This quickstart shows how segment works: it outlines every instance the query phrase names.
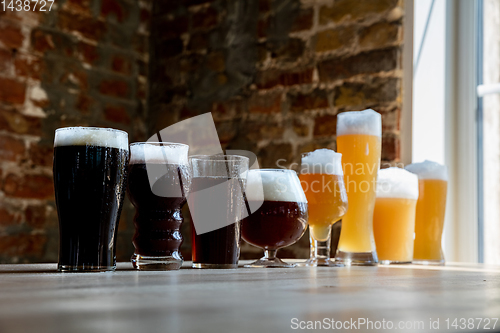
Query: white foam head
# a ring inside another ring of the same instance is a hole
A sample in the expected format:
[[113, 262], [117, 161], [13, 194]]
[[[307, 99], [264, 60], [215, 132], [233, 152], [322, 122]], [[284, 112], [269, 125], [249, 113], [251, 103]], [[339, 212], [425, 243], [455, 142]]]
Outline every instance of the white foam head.
[[419, 190], [418, 178], [416, 175], [401, 168], [392, 167], [390, 168], [379, 170], [377, 182], [377, 197], [386, 198], [401, 198], [418, 200]]
[[438, 163], [429, 160], [425, 160], [424, 162], [409, 164], [405, 169], [417, 175], [419, 179], [434, 179], [448, 181], [448, 176], [447, 167]]
[[138, 143], [134, 143], [130, 145], [130, 164], [145, 164], [149, 163], [160, 164], [167, 164], [188, 165], [188, 154], [189, 146], [184, 144], [177, 143], [155, 142], [140, 142]]
[[298, 202], [308, 203], [299, 180], [295, 171], [284, 169], [254, 169], [248, 171], [247, 177], [246, 194], [247, 199], [253, 201], [275, 201]]
[[128, 133], [123, 131], [109, 128], [89, 127], [68, 127], [57, 129], [55, 133], [54, 147], [65, 146], [83, 146], [87, 145], [92, 146], [98, 146], [122, 149], [128, 150]]
[[337, 136], [352, 134], [360, 134], [377, 136], [381, 136], [382, 129], [381, 120], [381, 115], [372, 109], [368, 109], [363, 111], [357, 111], [343, 112], [337, 115]]
[[343, 175], [343, 171], [341, 162], [342, 154], [341, 154], [329, 149], [318, 149], [314, 151], [306, 153], [302, 155], [301, 164], [301, 174], [318, 174]]

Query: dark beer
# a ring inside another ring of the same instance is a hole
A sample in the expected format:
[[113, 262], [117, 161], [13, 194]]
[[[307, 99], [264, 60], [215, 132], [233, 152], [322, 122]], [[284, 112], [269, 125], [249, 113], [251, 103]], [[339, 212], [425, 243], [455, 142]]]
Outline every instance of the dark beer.
[[119, 219], [125, 194], [124, 189], [127, 165], [129, 156], [128, 147], [128, 135], [124, 132], [107, 129], [91, 128], [66, 128], [56, 131], [53, 172], [60, 231], [59, 270], [64, 271], [92, 271], [113, 270], [116, 265], [115, 245]]
[[273, 201], [264, 201], [261, 207], [251, 215], [242, 220], [241, 230], [243, 239], [250, 244], [268, 250], [273, 250], [291, 245], [301, 238], [307, 226], [307, 203], [301, 202]]
[[[183, 220], [181, 209], [186, 202], [186, 198], [189, 188], [189, 169], [188, 165], [144, 163], [134, 163], [129, 165], [128, 180], [128, 192], [130, 200], [136, 208], [136, 214], [134, 218], [135, 232], [133, 239], [135, 251], [132, 261], [135, 267], [141, 269], [178, 269], [182, 265], [183, 259], [179, 251], [183, 239], [180, 231], [180, 227]], [[160, 177], [154, 179], [152, 188], [148, 176], [148, 167], [150, 171], [155, 169], [160, 170]]]

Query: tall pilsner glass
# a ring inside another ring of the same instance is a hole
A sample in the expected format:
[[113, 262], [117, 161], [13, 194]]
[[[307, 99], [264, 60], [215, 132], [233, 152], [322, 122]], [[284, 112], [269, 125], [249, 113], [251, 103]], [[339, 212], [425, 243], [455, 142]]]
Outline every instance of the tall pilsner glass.
[[59, 221], [60, 238], [58, 271], [105, 271], [114, 270], [116, 266], [116, 237], [119, 219], [125, 194], [125, 181], [129, 156], [128, 141], [128, 134], [122, 131], [106, 128], [84, 127], [70, 127], [56, 130], [54, 145], [54, 162], [53, 167], [55, 194]]
[[370, 109], [370, 110], [340, 113], [337, 117], [337, 151], [343, 155], [342, 161], [344, 173], [344, 181], [349, 202], [349, 208], [342, 220], [342, 227], [335, 261], [347, 265], [374, 265], [378, 263], [373, 230], [373, 215], [375, 203], [377, 175], [380, 164], [381, 152], [381, 118], [380, 114]]
[[414, 163], [407, 166], [406, 169], [411, 172], [417, 174], [419, 181], [419, 197], [417, 202], [415, 222], [415, 237], [414, 244], [413, 263], [417, 264], [438, 265], [444, 265], [445, 261], [441, 243], [444, 224], [447, 194], [448, 176], [446, 166], [427, 160], [421, 163]]

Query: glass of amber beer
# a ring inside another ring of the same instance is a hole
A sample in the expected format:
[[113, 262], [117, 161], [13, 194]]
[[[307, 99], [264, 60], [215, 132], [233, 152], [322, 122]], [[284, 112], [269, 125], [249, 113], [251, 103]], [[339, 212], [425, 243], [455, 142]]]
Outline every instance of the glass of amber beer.
[[419, 196], [416, 209], [415, 230], [415, 238], [413, 258], [413, 263], [417, 264], [436, 265], [444, 265], [445, 261], [441, 243], [444, 224], [447, 195], [448, 176], [446, 166], [430, 161], [426, 161], [419, 163], [414, 163], [407, 166], [406, 170], [416, 174], [419, 180]]
[[134, 219], [135, 230], [133, 241], [135, 249], [131, 259], [134, 267], [139, 270], [170, 270], [179, 269], [183, 262], [179, 249], [183, 239], [179, 229], [183, 220], [181, 209], [186, 202], [191, 180], [188, 159], [188, 145], [176, 143], [158, 142], [139, 142], [130, 144], [130, 161], [128, 169], [128, 193], [130, 200], [137, 210]]
[[373, 213], [375, 202], [377, 173], [380, 165], [381, 151], [381, 118], [380, 114], [372, 110], [348, 112], [340, 113], [337, 117], [337, 150], [343, 156], [342, 160], [344, 175], [344, 181], [349, 202], [349, 209], [342, 219], [342, 227], [335, 261], [348, 265], [374, 265], [378, 263], [373, 231]]
[[378, 175], [376, 201], [374, 210], [373, 225], [378, 258], [381, 264], [396, 264], [411, 263], [413, 257], [413, 253], [415, 222], [415, 212], [418, 196], [418, 180], [417, 176], [403, 169], [397, 168], [389, 168], [378, 171]]
[[291, 245], [298, 241], [305, 232], [307, 225], [308, 212], [307, 201], [299, 180], [295, 171], [284, 169], [256, 169], [248, 171], [246, 195], [249, 206], [254, 207], [261, 206], [251, 214], [242, 220], [242, 237], [248, 244], [264, 249], [264, 257], [244, 267], [295, 267], [295, 264], [289, 264], [276, 257], [278, 249]]
[[123, 131], [108, 128], [86, 127], [70, 127], [57, 129], [55, 133], [53, 170], [55, 193], [59, 221], [60, 239], [58, 271], [107, 271], [114, 270], [116, 266], [116, 235], [125, 192], [125, 181], [129, 156], [128, 141], [128, 134]]
[[330, 259], [331, 227], [335, 223], [346, 213], [348, 205], [341, 162], [342, 155], [329, 149], [319, 149], [302, 155], [300, 176], [299, 177], [308, 202], [309, 220], [308, 218], [310, 242], [310, 259], [299, 265], [303, 266], [344, 266], [335, 262]]

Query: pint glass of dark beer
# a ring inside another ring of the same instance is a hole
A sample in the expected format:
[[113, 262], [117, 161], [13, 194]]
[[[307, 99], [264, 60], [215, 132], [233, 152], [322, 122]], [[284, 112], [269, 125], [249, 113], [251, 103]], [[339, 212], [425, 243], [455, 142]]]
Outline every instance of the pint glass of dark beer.
[[189, 158], [192, 170], [192, 183], [191, 192], [188, 200], [192, 219], [192, 244], [193, 268], [237, 268], [240, 251], [240, 242], [241, 238], [240, 227], [240, 221], [245, 208], [244, 191], [246, 176], [249, 164], [249, 159], [243, 156], [231, 155], [220, 155], [204, 156], [196, 155]]
[[181, 209], [186, 202], [191, 180], [188, 159], [188, 146], [184, 144], [159, 142], [139, 142], [130, 145], [130, 160], [128, 172], [128, 195], [136, 210], [136, 214], [134, 219], [135, 229], [133, 240], [135, 251], [131, 259], [134, 267], [139, 270], [172, 270], [179, 269], [184, 261], [179, 250], [183, 239], [179, 229], [183, 220]]
[[56, 202], [58, 212], [60, 236], [58, 271], [113, 271], [116, 266], [116, 257], [115, 253], [116, 235], [125, 192], [125, 187], [126, 170], [129, 158], [128, 141], [128, 134], [123, 131], [106, 128], [84, 127], [59, 128], [55, 133], [53, 170]]

